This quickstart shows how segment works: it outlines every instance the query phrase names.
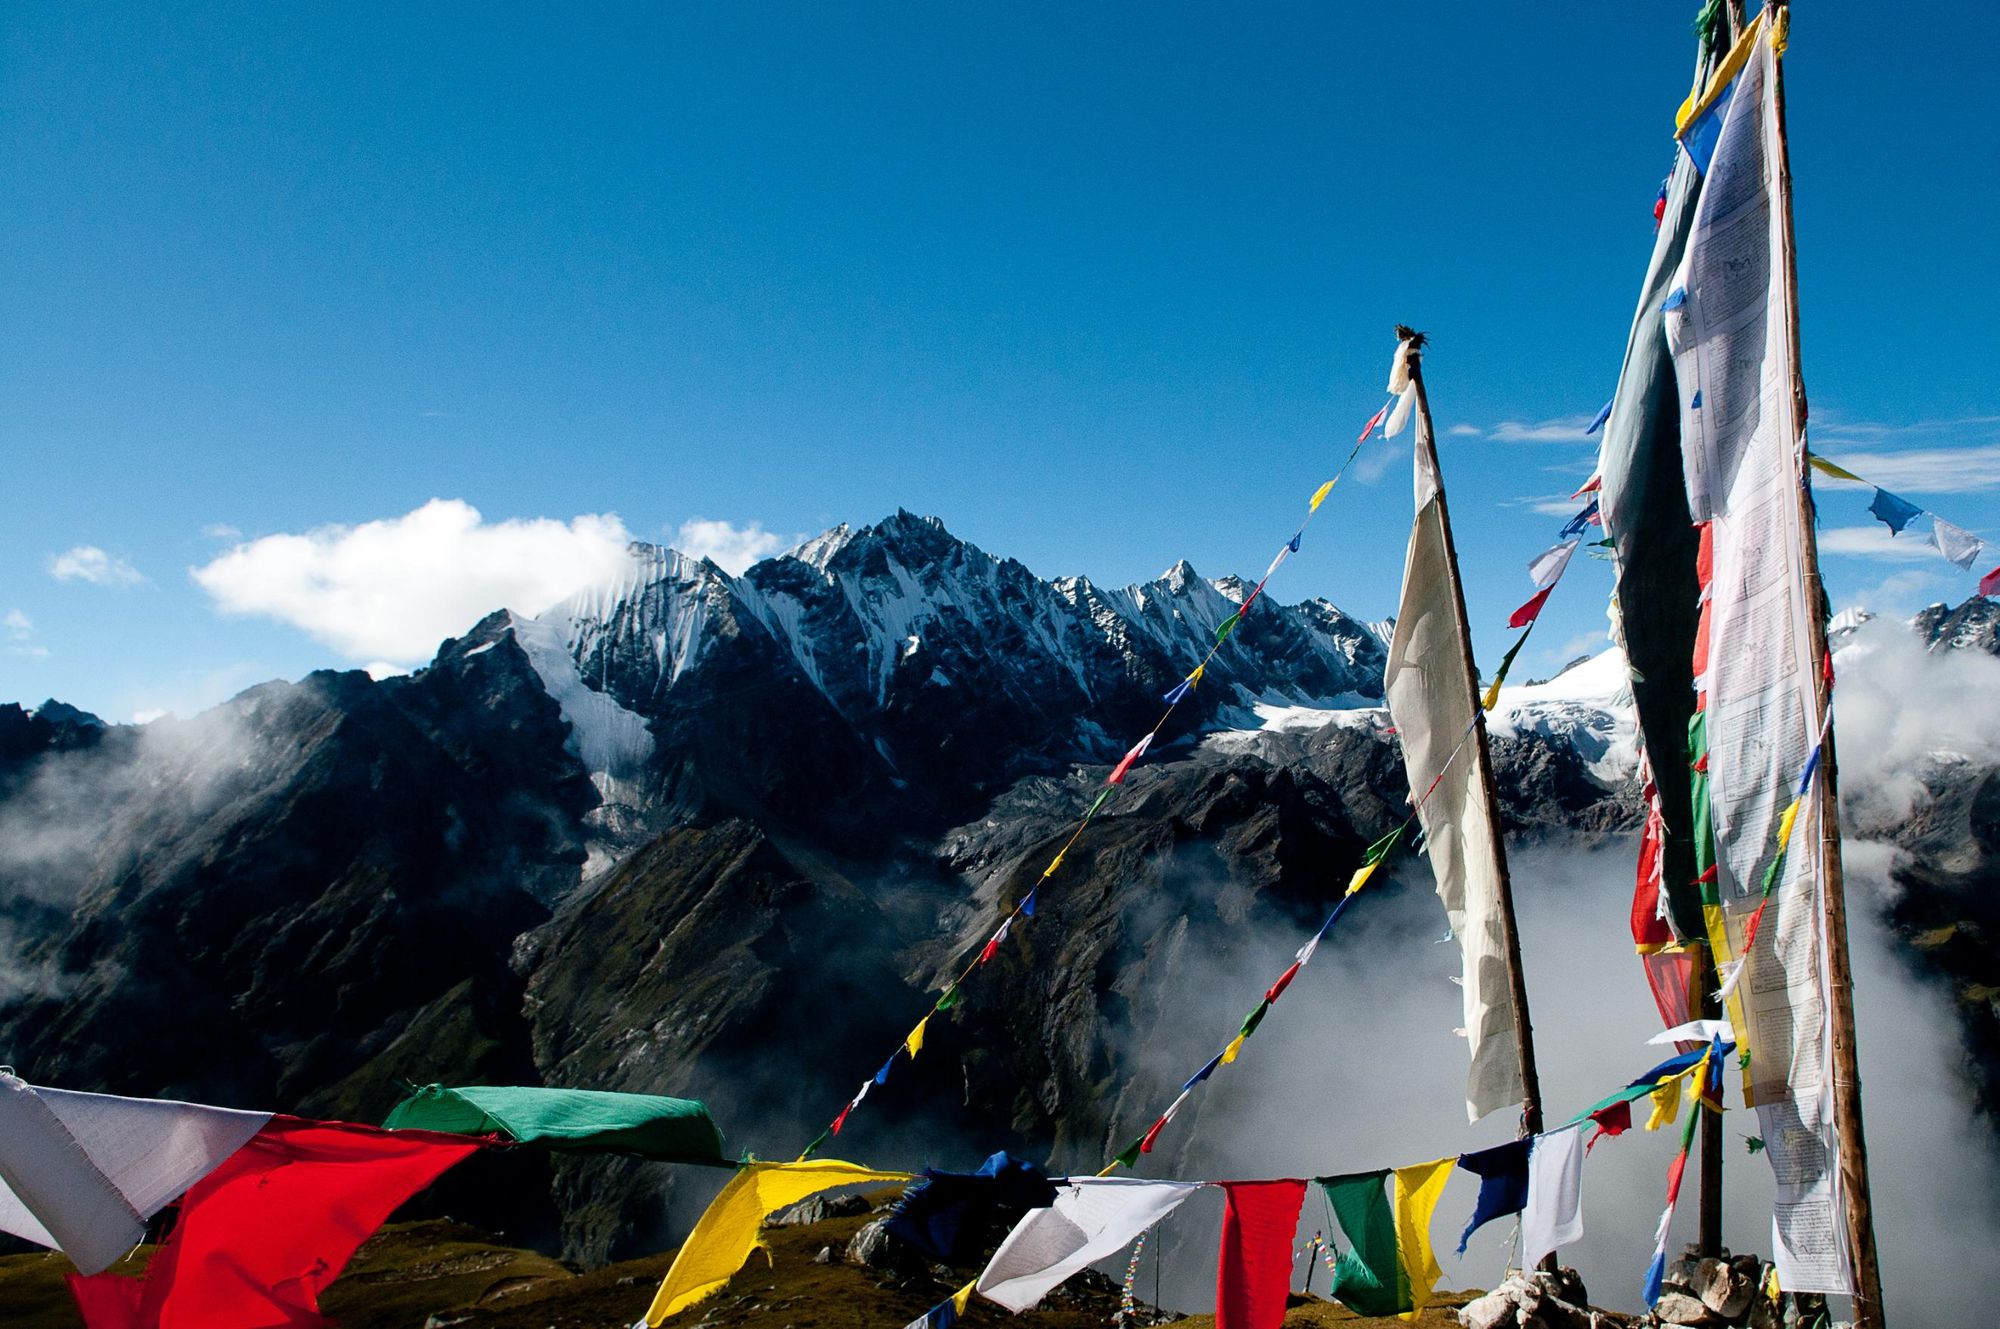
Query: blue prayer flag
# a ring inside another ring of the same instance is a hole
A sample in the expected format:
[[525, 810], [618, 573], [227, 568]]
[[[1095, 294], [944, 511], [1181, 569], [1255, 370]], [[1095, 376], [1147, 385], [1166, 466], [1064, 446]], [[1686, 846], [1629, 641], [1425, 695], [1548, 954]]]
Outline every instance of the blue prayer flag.
[[893, 1053], [889, 1059], [875, 1075], [874, 1080], [875, 1085], [886, 1085], [890, 1072], [901, 1049], [899, 1048], [897, 1053]]
[[1202, 1068], [1183, 1085], [1182, 1093], [1185, 1093], [1193, 1087], [1209, 1078], [1222, 1061], [1224, 1054], [1219, 1053]]
[[1686, 304], [1688, 296], [1685, 287], [1675, 287], [1665, 298], [1662, 305], [1662, 311], [1671, 311], [1681, 308]]
[[1529, 1151], [1533, 1139], [1522, 1139], [1459, 1157], [1456, 1165], [1482, 1179], [1473, 1214], [1462, 1234], [1457, 1250], [1464, 1256], [1471, 1235], [1477, 1228], [1496, 1218], [1523, 1210], [1527, 1201]]
[[1021, 903], [1021, 911], [1024, 915], [1031, 918], [1035, 916], [1036, 910], [1036, 897], [1038, 890], [1038, 884]]
[[1888, 525], [1893, 534], [1899, 533], [1911, 523], [1923, 510], [1887, 490], [1878, 488], [1869, 508], [1871, 514]]
[[1561, 536], [1568, 537], [1580, 534], [1599, 510], [1599, 502], [1594, 497], [1587, 507], [1571, 519], [1560, 532]]
[[1302, 531], [1295, 533], [1288, 543], [1287, 548], [1290, 552], [1295, 553], [1299, 551], [1301, 545]]
[[1585, 431], [1586, 436], [1596, 433], [1606, 422], [1613, 408], [1615, 399], [1608, 400], [1600, 410], [1593, 418]]

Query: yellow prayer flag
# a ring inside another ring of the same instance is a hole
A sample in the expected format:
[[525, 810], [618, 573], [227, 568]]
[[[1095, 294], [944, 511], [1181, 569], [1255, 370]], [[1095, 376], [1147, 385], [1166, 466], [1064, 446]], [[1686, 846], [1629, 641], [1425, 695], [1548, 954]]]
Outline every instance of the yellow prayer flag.
[[1047, 867], [1042, 875], [1044, 879], [1051, 877], [1058, 871], [1064, 859], [1065, 850], [1059, 852]]
[[1802, 800], [1796, 798], [1782, 816], [1777, 835], [1777, 843], [1780, 853], [1786, 849], [1793, 831], [1796, 819], [1802, 805]]
[[1698, 92], [1692, 92], [1676, 113], [1676, 135], [1687, 128], [1695, 118], [1710, 107], [1743, 69], [1762, 32], [1764, 16], [1761, 12], [1743, 31], [1737, 42], [1710, 74], [1705, 86]]
[[1431, 1245], [1429, 1236], [1432, 1214], [1457, 1162], [1453, 1156], [1431, 1162], [1394, 1169], [1393, 1206], [1398, 1253], [1409, 1281], [1412, 1309], [1398, 1318], [1414, 1320], [1429, 1301], [1442, 1274]]
[[1652, 1131], [1673, 1123], [1678, 1115], [1681, 1093], [1681, 1076], [1677, 1075], [1661, 1080], [1652, 1092], [1652, 1111], [1644, 1126], [1645, 1130]]
[[1868, 483], [1860, 477], [1816, 454], [1808, 453], [1808, 459], [1812, 467], [1831, 478], [1862, 484]]
[[1380, 865], [1380, 860], [1365, 864], [1354, 873], [1346, 892], [1348, 896], [1360, 891]]
[[1335, 481], [1331, 479], [1318, 488], [1309, 501], [1309, 513], [1317, 510], [1334, 486]]
[[964, 1314], [977, 1285], [976, 1279], [962, 1287], [951, 1299], [955, 1311], [960, 1315]]
[[930, 1017], [926, 1015], [912, 1031], [906, 1039], [905, 1047], [913, 1060], [921, 1050], [924, 1040], [926, 1026]]
[[1221, 1064], [1228, 1065], [1235, 1061], [1248, 1035], [1239, 1033], [1228, 1045], [1221, 1057]]
[[723, 1188], [688, 1235], [646, 1313], [645, 1323], [655, 1329], [670, 1317], [720, 1290], [761, 1244], [757, 1233], [766, 1215], [831, 1188], [849, 1184], [907, 1182], [914, 1179], [910, 1174], [876, 1171], [840, 1160], [814, 1160], [791, 1163], [753, 1162], [742, 1167]]
[[1480, 705], [1482, 711], [1490, 712], [1497, 703], [1502, 683], [1502, 678], [1496, 676], [1482, 697]]
[[1188, 677], [1188, 681], [1191, 687], [1197, 685], [1202, 678], [1205, 672], [1205, 663], [1197, 665], [1193, 671]]

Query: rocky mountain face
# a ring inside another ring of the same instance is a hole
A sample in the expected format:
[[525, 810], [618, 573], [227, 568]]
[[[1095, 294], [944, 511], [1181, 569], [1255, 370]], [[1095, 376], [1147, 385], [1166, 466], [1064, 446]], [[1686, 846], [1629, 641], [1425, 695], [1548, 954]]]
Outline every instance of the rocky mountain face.
[[[0, 708], [0, 1059], [47, 1083], [377, 1121], [409, 1082], [546, 1083], [702, 1097], [740, 1148], [780, 1157], [806, 1143], [1039, 874], [1116, 759], [1242, 601], [1241, 581], [1203, 581], [1183, 564], [1145, 585], [1110, 592], [1077, 577], [1050, 582], [955, 539], [936, 521], [900, 513], [874, 527], [836, 530], [736, 576], [664, 549], [636, 546], [626, 575], [532, 619], [497, 611], [404, 679], [331, 672], [258, 687], [195, 719], [112, 727], [58, 705]], [[1265, 599], [1246, 617], [1158, 748], [1068, 854], [1060, 880], [966, 1001], [881, 1089], [861, 1147], [918, 1157], [944, 1139], [1063, 1160], [1092, 1156], [1159, 1107], [1157, 1076], [1115, 1033], [1184, 1019], [1174, 1004], [1259, 931], [1315, 923], [1370, 843], [1402, 819], [1407, 791], [1380, 697], [1381, 635], [1322, 600], [1286, 607]], [[1616, 661], [1510, 692], [1492, 726], [1506, 818], [1516, 834], [1596, 837], [1629, 832], [1639, 821]], [[436, 1202], [592, 1263], [659, 1248], [685, 1223], [679, 1189], [703, 1180], [622, 1160], [500, 1160], [462, 1169]], [[1993, 871], [1982, 857], [1964, 864], [1967, 896]]]

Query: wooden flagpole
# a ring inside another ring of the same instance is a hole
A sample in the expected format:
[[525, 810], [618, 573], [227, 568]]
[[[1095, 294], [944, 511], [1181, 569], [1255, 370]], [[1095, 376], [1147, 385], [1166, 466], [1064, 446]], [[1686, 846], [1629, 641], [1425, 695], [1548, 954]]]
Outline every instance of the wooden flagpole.
[[[1824, 737], [1817, 791], [1825, 905], [1825, 935], [1832, 1043], [1833, 1105], [1838, 1145], [1838, 1166], [1855, 1289], [1853, 1312], [1856, 1329], [1881, 1329], [1884, 1324], [1879, 1265], [1874, 1237], [1853, 1010], [1851, 966], [1847, 935], [1834, 735], [1830, 724]], [[1791, 443], [1802, 450], [1808, 406], [1800, 366], [1800, 325], [1797, 301], [1797, 266], [1782, 62], [1773, 62], [1777, 189], [1795, 422], [1800, 435]], [[1819, 716], [1831, 705], [1831, 671], [1823, 610], [1827, 602], [1818, 562], [1814, 514], [1807, 471], [1802, 463], [1798, 497], [1804, 589], [1808, 599], [1809, 646], [1817, 668], [1814, 683]], [[1765, 11], [1772, 26], [1788, 20], [1787, 8], [1773, 1]]]
[[[1423, 335], [1399, 326], [1397, 336], [1410, 341], [1409, 371], [1419, 426], [1415, 436], [1437, 481], [1437, 502], [1451, 590], [1457, 607], [1458, 637], [1470, 699], [1477, 719], [1478, 733], [1470, 754], [1496, 841], [1501, 837], [1502, 819], [1492, 767], [1458, 563], [1443, 481], [1435, 450], [1434, 431], [1422, 373]], [[1497, 890], [1510, 996], [1515, 1012], [1515, 1042], [1523, 1088], [1521, 1137], [1539, 1134], [1543, 1127], [1541, 1099], [1507, 856], [1503, 844], [1499, 846]], [[1553, 1270], [1553, 1254], [1544, 1261], [1544, 1267]]]

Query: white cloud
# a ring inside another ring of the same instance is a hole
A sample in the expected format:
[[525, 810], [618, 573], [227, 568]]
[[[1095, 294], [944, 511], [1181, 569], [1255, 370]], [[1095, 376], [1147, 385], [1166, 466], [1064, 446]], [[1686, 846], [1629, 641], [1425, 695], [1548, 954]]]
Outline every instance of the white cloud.
[[224, 614], [266, 617], [298, 627], [357, 661], [409, 662], [427, 659], [444, 637], [462, 631], [487, 613], [505, 607], [531, 616], [587, 585], [610, 578], [626, 566], [629, 533], [615, 514], [583, 515], [566, 522], [544, 518], [486, 523], [477, 510], [461, 500], [434, 499], [406, 515], [351, 526], [329, 525], [300, 534], [269, 535], [237, 546], [189, 573]]
[[218, 540], [237, 540], [241, 538], [242, 532], [238, 527], [225, 523], [214, 523], [204, 527], [202, 533], [205, 537]]
[[375, 681], [406, 675], [411, 672], [407, 667], [387, 661], [371, 661], [363, 666], [365, 672]]
[[1446, 431], [1449, 436], [1464, 436], [1475, 437], [1483, 435], [1483, 430], [1476, 426], [1468, 424], [1454, 424]]
[[123, 558], [110, 554], [97, 546], [79, 545], [49, 559], [49, 573], [59, 581], [80, 580], [98, 585], [122, 588], [145, 583], [147, 578]]
[[167, 716], [170, 712], [164, 709], [156, 708], [149, 708], [133, 713], [131, 723], [135, 725], [146, 725]]
[[740, 527], [728, 521], [694, 518], [682, 523], [671, 542], [674, 549], [691, 558], [708, 558], [730, 574], [740, 573], [756, 562], [797, 544], [800, 537], [784, 537], [766, 531], [760, 522], [753, 521]]
[[1867, 483], [1900, 492], [1905, 491], [1922, 494], [1987, 492], [2000, 487], [2000, 443], [1950, 448], [1926, 448], [1889, 451], [1825, 453], [1826, 459], [1856, 474]]
[[1888, 560], [1918, 561], [1942, 558], [1928, 536], [1927, 523], [1914, 523], [1901, 534], [1892, 536], [1887, 526], [1880, 524], [1826, 529], [1818, 534], [1818, 548], [1821, 553], [1849, 557], [1863, 557]]
[[1584, 433], [1593, 418], [1588, 415], [1576, 415], [1530, 422], [1510, 420], [1499, 422], [1489, 432], [1491, 439], [1504, 442], [1557, 442], [1580, 443], [1590, 442], [1593, 437]]
[[15, 608], [9, 610], [0, 623], [9, 638], [15, 641], [25, 641], [34, 635], [34, 627], [32, 620], [21, 609]]

